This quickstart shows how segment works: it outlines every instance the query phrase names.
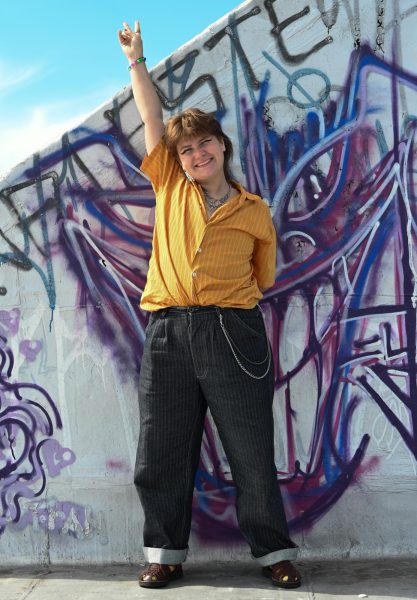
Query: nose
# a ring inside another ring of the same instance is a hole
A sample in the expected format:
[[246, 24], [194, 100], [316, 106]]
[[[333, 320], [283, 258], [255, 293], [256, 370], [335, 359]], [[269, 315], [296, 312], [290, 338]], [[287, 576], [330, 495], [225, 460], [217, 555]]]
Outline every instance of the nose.
[[203, 159], [207, 157], [207, 153], [205, 149], [203, 148], [199, 148], [195, 150], [194, 155], [194, 162], [198, 162]]

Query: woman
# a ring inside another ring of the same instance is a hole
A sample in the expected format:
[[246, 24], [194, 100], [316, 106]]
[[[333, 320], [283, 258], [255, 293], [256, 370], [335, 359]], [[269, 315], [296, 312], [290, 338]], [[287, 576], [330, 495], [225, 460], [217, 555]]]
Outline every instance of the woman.
[[151, 181], [156, 195], [156, 215], [152, 253], [146, 285], [141, 300], [141, 308], [152, 312], [147, 329], [139, 383], [140, 433], [134, 481], [144, 510], [144, 550], [147, 566], [138, 579], [142, 587], [161, 587], [182, 576], [182, 564], [187, 554], [195, 473], [198, 465], [205, 414], [209, 406], [226, 453], [237, 490], [237, 515], [240, 528], [264, 574], [280, 587], [299, 587], [301, 576], [290, 561], [297, 556], [297, 546], [290, 540], [274, 464], [272, 401], [274, 388], [274, 376], [271, 352], [258, 302], [262, 297], [262, 291], [275, 283], [276, 237], [269, 210], [261, 198], [249, 193], [230, 177], [231, 143], [214, 117], [196, 109], [189, 109], [171, 119], [165, 128], [160, 102], [146, 68], [139, 24], [136, 20], [134, 33], [126, 22], [119, 34], [120, 44], [129, 61], [134, 98], [145, 127], [146, 156], [140, 168]]

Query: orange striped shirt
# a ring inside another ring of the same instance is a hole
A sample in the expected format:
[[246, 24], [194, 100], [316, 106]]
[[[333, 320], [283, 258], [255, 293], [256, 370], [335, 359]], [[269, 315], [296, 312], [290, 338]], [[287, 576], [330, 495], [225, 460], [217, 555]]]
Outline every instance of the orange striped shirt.
[[195, 182], [191, 183], [186, 177], [179, 163], [169, 152], [163, 139], [142, 162], [141, 170], [150, 180], [156, 195], [156, 209], [152, 256], [150, 260], [146, 285], [142, 295], [140, 305], [142, 309], [152, 311], [171, 306], [214, 305], [224, 307], [253, 308], [262, 297], [261, 288], [269, 288], [275, 283], [276, 235], [268, 205], [258, 196], [250, 193], [237, 183], [233, 183], [240, 193], [219, 208], [208, 218], [206, 212], [202, 188]]

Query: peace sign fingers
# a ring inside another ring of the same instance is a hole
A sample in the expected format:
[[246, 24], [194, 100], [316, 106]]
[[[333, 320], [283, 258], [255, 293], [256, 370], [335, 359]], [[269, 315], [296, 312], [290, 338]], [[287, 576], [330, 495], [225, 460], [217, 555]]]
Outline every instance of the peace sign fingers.
[[123, 51], [129, 60], [134, 60], [139, 57], [143, 56], [143, 47], [140, 28], [139, 22], [140, 21], [136, 20], [134, 26], [134, 32], [127, 22], [123, 22], [123, 31], [119, 30], [118, 35], [120, 44]]

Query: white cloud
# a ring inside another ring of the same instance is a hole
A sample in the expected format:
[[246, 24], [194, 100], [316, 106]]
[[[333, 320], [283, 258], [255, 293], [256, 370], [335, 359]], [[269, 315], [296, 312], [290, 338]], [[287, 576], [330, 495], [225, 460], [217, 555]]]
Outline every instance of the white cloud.
[[44, 148], [57, 139], [65, 132], [72, 129], [84, 121], [89, 113], [84, 112], [61, 119], [51, 119], [50, 112], [47, 107], [35, 107], [27, 118], [11, 124], [4, 122], [0, 122], [0, 134], [1, 138], [0, 149], [0, 179], [5, 176], [10, 169], [34, 153]]
[[103, 101], [113, 96], [116, 91], [113, 87], [108, 86], [86, 94], [64, 99], [57, 99], [46, 104], [35, 107], [19, 114], [18, 118], [12, 118], [3, 112], [0, 113], [0, 180], [5, 177], [8, 171], [34, 153], [43, 149], [58, 139], [66, 132], [83, 123]]
[[42, 65], [32, 65], [23, 67], [15, 65], [9, 61], [0, 60], [0, 96], [4, 96], [15, 91], [15, 88], [23, 84], [27, 84], [32, 81], [40, 74], [43, 69]]

